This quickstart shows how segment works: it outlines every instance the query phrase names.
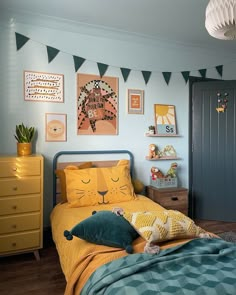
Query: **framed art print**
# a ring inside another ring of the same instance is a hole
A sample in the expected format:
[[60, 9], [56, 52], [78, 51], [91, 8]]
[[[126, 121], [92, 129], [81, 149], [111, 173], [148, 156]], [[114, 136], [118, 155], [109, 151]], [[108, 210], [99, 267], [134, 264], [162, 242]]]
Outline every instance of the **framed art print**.
[[156, 130], [156, 134], [163, 135], [172, 135], [176, 134], [176, 123], [175, 106], [173, 105], [155, 104], [154, 107], [155, 124]]
[[77, 74], [77, 135], [117, 135], [118, 129], [118, 78], [105, 76], [101, 77], [96, 75], [84, 74]]
[[143, 114], [144, 112], [144, 92], [143, 90], [133, 89], [128, 89], [128, 114]]
[[28, 71], [24, 71], [24, 100], [27, 101], [51, 102], [64, 103], [64, 98], [63, 84], [64, 76], [61, 74], [47, 73]]
[[52, 113], [46, 113], [45, 116], [45, 140], [48, 141], [56, 142], [65, 141], [68, 139], [66, 137], [67, 133], [67, 127], [66, 120], [67, 116], [66, 114]]

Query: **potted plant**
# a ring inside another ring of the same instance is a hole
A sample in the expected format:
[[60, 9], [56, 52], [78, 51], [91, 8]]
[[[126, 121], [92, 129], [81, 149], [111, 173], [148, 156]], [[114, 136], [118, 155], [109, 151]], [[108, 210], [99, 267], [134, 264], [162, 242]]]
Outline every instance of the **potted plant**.
[[155, 127], [152, 125], [148, 127], [149, 133], [150, 134], [155, 134]]
[[32, 142], [35, 132], [35, 128], [33, 127], [29, 127], [25, 126], [23, 123], [19, 125], [16, 125], [15, 135], [14, 135], [17, 141], [17, 154], [20, 156], [24, 156], [32, 154]]

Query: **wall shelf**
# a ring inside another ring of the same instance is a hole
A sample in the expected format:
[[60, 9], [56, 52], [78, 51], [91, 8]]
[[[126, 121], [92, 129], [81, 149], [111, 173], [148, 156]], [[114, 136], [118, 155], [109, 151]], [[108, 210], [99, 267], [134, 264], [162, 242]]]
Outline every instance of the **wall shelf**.
[[179, 137], [182, 135], [174, 134], [153, 134], [145, 133], [145, 136], [148, 137]]
[[149, 161], [155, 161], [170, 160], [181, 160], [181, 158], [177, 157], [168, 157], [154, 158], [150, 158], [147, 156], [144, 158]]

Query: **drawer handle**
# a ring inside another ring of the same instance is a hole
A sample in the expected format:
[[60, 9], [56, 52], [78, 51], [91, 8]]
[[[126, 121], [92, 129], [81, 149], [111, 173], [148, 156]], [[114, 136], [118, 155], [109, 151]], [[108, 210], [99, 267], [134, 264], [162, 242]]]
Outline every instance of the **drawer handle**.
[[12, 209], [16, 210], [18, 208], [16, 207], [18, 206], [14, 205], [13, 204]]
[[14, 224], [13, 223], [12, 228], [16, 229], [18, 227], [16, 226], [18, 225]]
[[172, 197], [171, 198], [172, 201], [177, 201], [178, 199], [178, 197], [174, 196]]
[[14, 241], [12, 244], [13, 247], [16, 247], [16, 243]]
[[17, 191], [17, 187], [13, 187], [13, 190], [16, 191]]
[[15, 173], [17, 171], [17, 167], [15, 167], [12, 169]]

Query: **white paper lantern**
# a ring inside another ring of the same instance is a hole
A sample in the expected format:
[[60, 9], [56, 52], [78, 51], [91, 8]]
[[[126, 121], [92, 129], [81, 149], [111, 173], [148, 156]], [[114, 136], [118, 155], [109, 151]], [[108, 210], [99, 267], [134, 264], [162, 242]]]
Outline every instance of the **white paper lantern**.
[[205, 26], [209, 34], [214, 37], [218, 39], [227, 40], [231, 40], [236, 39], [236, 0], [210, 0], [206, 9], [206, 13]]

